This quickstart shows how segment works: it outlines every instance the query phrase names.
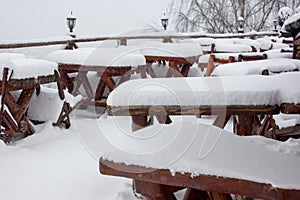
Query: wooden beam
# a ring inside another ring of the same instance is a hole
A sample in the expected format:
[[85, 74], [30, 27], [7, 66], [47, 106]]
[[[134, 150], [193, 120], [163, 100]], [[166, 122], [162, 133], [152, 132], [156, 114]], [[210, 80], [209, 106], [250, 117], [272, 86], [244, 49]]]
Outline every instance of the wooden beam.
[[161, 113], [162, 109], [164, 110], [167, 115], [210, 115], [216, 113], [218, 114], [226, 112], [227, 116], [228, 115], [249, 114], [250, 115], [278, 114], [280, 110], [277, 105], [265, 105], [249, 106], [245, 105], [215, 106], [204, 105], [202, 106], [115, 106], [107, 105], [107, 111], [108, 115], [117, 116], [129, 116], [144, 115], [148, 115], [151, 109], [152, 114]]

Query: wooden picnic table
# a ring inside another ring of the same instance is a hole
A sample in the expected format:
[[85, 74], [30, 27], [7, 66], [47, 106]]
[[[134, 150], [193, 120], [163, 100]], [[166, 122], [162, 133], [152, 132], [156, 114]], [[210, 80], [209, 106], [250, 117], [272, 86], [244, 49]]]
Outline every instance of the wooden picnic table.
[[[77, 93], [80, 86], [82, 85], [89, 101], [94, 101], [95, 105], [100, 106], [104, 106], [106, 105], [105, 101], [102, 101], [104, 97], [103, 94], [106, 87], [111, 91], [116, 87], [116, 84], [112, 77], [121, 76], [121, 81], [120, 79], [119, 84], [130, 79], [132, 72], [131, 73], [132, 67], [128, 66], [129, 67], [119, 67], [97, 66], [88, 66], [72, 64], [59, 64], [58, 68], [61, 76], [61, 82], [63, 86], [67, 87], [68, 91], [72, 93]], [[98, 76], [99, 74], [99, 79], [96, 91], [94, 92], [90, 83], [87, 76], [88, 72], [97, 72]], [[74, 73], [78, 73], [75, 79], [72, 79], [69, 75]]]
[[[84, 103], [97, 105], [98, 106], [106, 106], [104, 92], [107, 87], [111, 92], [117, 85], [129, 80], [134, 69], [145, 72], [146, 64], [145, 59], [143, 55], [137, 53], [133, 54], [129, 48], [123, 47], [119, 47], [117, 48], [81, 48], [74, 50], [62, 50], [50, 53], [46, 58], [49, 60], [59, 63], [58, 69], [60, 73], [63, 86], [67, 88], [69, 92], [74, 94], [78, 93], [78, 89], [83, 85], [84, 92], [87, 98]], [[95, 89], [93, 92], [93, 86], [89, 79], [88, 74], [90, 72], [96, 72], [99, 79]], [[113, 78], [119, 76], [120, 76], [118, 83], [115, 82]]]
[[[277, 139], [279, 132], [272, 115], [280, 114], [280, 109], [282, 113], [299, 113], [299, 101], [299, 89], [297, 85], [300, 72], [290, 72], [267, 77], [258, 75], [252, 76], [235, 76], [213, 77], [175, 79], [156, 79], [154, 83], [152, 80], [136, 80], [123, 86], [109, 95], [108, 99], [107, 114], [113, 116], [131, 116], [133, 130], [137, 130], [149, 125], [153, 122], [153, 116], [155, 116], [159, 122], [167, 124], [172, 123], [170, 115], [191, 115], [200, 116], [204, 115], [217, 116], [213, 125], [223, 128], [232, 116], [234, 120], [234, 131], [240, 135], [261, 135]], [[137, 89], [138, 85], [143, 85], [143, 88]], [[117, 97], [122, 95], [122, 99]], [[131, 92], [134, 91], [134, 96]]]
[[[135, 47], [138, 51], [142, 53], [145, 57], [147, 63], [151, 68], [151, 64], [155, 62], [161, 63], [170, 67], [165, 77], [187, 77], [190, 67], [198, 60], [199, 56], [203, 54], [202, 49], [200, 45], [196, 43], [161, 43], [152, 43], [146, 43]], [[149, 71], [149, 73], [153, 78], [152, 72]]]
[[[18, 132], [22, 133], [24, 137], [25, 136], [30, 135], [34, 133], [34, 129], [26, 114], [30, 101], [35, 91], [39, 94], [41, 84], [45, 84], [55, 82], [59, 85], [59, 73], [54, 69], [58, 66], [54, 63], [50, 62], [41, 60], [31, 59], [22, 58], [22, 59], [15, 60], [15, 68], [9, 75], [9, 69], [4, 67], [3, 71], [3, 75], [2, 79], [0, 83], [1, 91], [1, 120], [2, 130], [1, 130], [4, 134], [0, 134], [0, 138], [6, 142], [10, 142], [14, 135]], [[26, 74], [20, 75], [20, 72], [18, 72], [18, 67], [22, 67], [26, 68], [30, 66], [34, 68], [30, 69], [32, 70], [36, 69], [34, 67], [44, 67], [45, 69], [37, 76], [27, 77]], [[13, 73], [17, 73], [15, 77]], [[49, 71], [53, 70], [52, 73]]]
[[[146, 55], [145, 58], [146, 58], [146, 62], [151, 64], [155, 62], [161, 63], [165, 63], [168, 62], [169, 68], [166, 77], [173, 77], [171, 76], [178, 77], [187, 77], [190, 67], [195, 63], [198, 57], [180, 57], [160, 56], [154, 56]], [[156, 76], [155, 73], [154, 76]]]

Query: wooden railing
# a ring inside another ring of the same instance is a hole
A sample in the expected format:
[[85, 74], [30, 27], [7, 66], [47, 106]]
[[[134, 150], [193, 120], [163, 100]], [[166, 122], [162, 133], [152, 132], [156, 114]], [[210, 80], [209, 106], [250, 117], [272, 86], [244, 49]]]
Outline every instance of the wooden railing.
[[106, 36], [98, 37], [82, 38], [74, 38], [58, 40], [46, 41], [35, 41], [13, 42], [9, 43], [9, 42], [0, 43], [0, 49], [17, 48], [32, 47], [41, 46], [56, 45], [72, 43], [77, 43], [92, 42], [110, 40], [118, 40], [122, 42], [120, 43], [126, 44], [126, 40], [143, 39], [185, 39], [208, 38], [248, 38], [248, 37], [253, 39], [257, 37], [270, 36], [279, 36], [279, 33], [275, 32], [252, 32], [246, 33], [224, 34], [211, 34], [189, 33], [167, 33], [159, 32], [157, 33], [151, 33], [136, 35]]

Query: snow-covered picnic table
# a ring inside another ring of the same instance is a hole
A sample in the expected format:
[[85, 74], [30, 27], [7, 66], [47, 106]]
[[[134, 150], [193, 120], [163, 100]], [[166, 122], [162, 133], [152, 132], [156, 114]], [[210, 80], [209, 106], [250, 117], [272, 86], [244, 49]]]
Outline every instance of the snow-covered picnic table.
[[32, 134], [34, 130], [26, 114], [31, 98], [36, 90], [38, 94], [40, 90], [40, 84], [44, 84], [58, 81], [58, 73], [54, 73], [57, 69], [57, 65], [56, 63], [44, 60], [26, 58], [25, 55], [12, 53], [0, 53], [0, 73], [2, 77], [1, 84], [1, 128], [4, 133], [0, 135], [5, 142], [9, 142], [12, 138], [15, 132], [20, 132], [26, 135]]
[[[113, 79], [114, 76], [122, 76], [119, 82], [120, 84], [130, 78], [133, 68], [138, 67], [144, 67], [146, 63], [144, 56], [138, 53], [133, 53], [130, 48], [122, 47], [117, 48], [81, 48], [74, 50], [62, 50], [53, 52], [47, 55], [45, 59], [52, 61], [57, 62], [59, 71], [60, 72], [63, 84], [67, 87], [70, 92], [76, 93], [80, 86], [82, 85], [89, 100], [93, 100], [100, 105], [106, 105], [102, 100], [104, 91], [106, 87], [111, 91], [115, 88], [116, 84]], [[93, 91], [91, 83], [89, 81], [88, 72], [94, 72], [100, 77], [95, 92]], [[69, 75], [73, 73], [77, 73], [77, 77], [75, 79], [75, 83]]]
[[280, 104], [287, 103], [296, 105], [300, 103], [300, 92], [297, 86], [299, 81], [300, 76], [300, 72], [291, 72], [270, 76], [248, 75], [250, 76], [230, 76], [208, 77], [202, 77], [177, 79], [173, 78], [169, 79], [156, 79], [134, 80], [125, 83], [121, 85], [108, 96], [107, 103], [107, 111], [109, 115], [122, 116], [132, 116], [133, 125], [142, 126], [147, 126], [147, 115], [154, 115], [162, 123], [172, 123], [168, 115], [217, 115], [218, 117], [213, 124], [223, 128], [231, 115], [238, 115], [240, 124], [237, 133], [243, 135], [250, 135], [254, 133], [253, 124], [257, 115], [271, 115], [279, 113]]
[[224, 76], [233, 75], [239, 75], [270, 74], [284, 72], [295, 71], [299, 71], [300, 67], [300, 60], [295, 59], [283, 58], [276, 58], [272, 59], [260, 60], [255, 61], [251, 61], [243, 63], [238, 62], [220, 65], [213, 70], [212, 75]]
[[162, 63], [168, 62], [169, 70], [166, 76], [169, 77], [173, 76], [178, 77], [182, 77], [182, 76], [186, 77], [188, 73], [190, 68], [198, 59], [203, 53], [200, 45], [195, 43], [161, 43], [155, 42], [157, 43], [151, 42], [153, 43], [145, 43], [135, 47], [139, 51], [145, 56], [147, 63], [151, 65], [154, 62], [164, 62]]
[[201, 68], [206, 68], [206, 72], [205, 74], [206, 76], [210, 76], [213, 71], [217, 66], [221, 64], [225, 64], [229, 63], [236, 62], [250, 61], [268, 59], [267, 54], [259, 52], [251, 52], [247, 53], [213, 53], [204, 55], [199, 58], [198, 63], [198, 67]]
[[[206, 191], [219, 194], [227, 199], [231, 199], [230, 194], [237, 194], [250, 197], [262, 199], [297, 199], [300, 195], [300, 172], [298, 168], [300, 160], [299, 147], [300, 144], [298, 140], [291, 139], [285, 142], [281, 142], [262, 137], [255, 136], [249, 137], [241, 137], [216, 127], [211, 126], [206, 124], [185, 122], [181, 124], [161, 125], [152, 126], [138, 131], [134, 137], [129, 136], [125, 139], [122, 147], [107, 144], [100, 160], [100, 165], [99, 169], [102, 174], [132, 178], [135, 182], [136, 191], [147, 197], [158, 198], [156, 195], [167, 197], [172, 197], [174, 192], [184, 188], [189, 188], [186, 193], [187, 198], [190, 189], [199, 194], [204, 196]], [[119, 140], [119, 136], [125, 133], [109, 135], [111, 140]], [[147, 143], [158, 144], [164, 148], [158, 148], [154, 150], [151, 145], [147, 145]], [[155, 192], [160, 188], [159, 192]]]

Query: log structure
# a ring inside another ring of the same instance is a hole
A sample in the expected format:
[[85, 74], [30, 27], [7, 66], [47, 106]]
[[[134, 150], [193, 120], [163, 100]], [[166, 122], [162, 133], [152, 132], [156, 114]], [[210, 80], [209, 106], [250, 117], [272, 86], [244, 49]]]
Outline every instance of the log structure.
[[[27, 117], [26, 112], [28, 108], [30, 100], [33, 95], [35, 91], [39, 94], [40, 84], [44, 84], [54, 82], [57, 80], [55, 74], [44, 76], [40, 76], [36, 78], [13, 79], [10, 77], [8, 77], [8, 68], [3, 68], [3, 75], [2, 79], [0, 83], [1, 91], [1, 105], [0, 122], [2, 127], [1, 131], [0, 138], [8, 144], [13, 138], [15, 133], [18, 132], [23, 134], [23, 136], [27, 136], [34, 133], [34, 129], [31, 123]], [[21, 92], [17, 98], [12, 95], [12, 92], [19, 91]]]
[[[122, 76], [119, 83], [129, 80], [131, 76], [132, 72], [132, 67], [128, 66], [129, 67], [118, 67], [96, 66], [87, 66], [75, 64], [59, 64], [59, 70], [61, 78], [62, 87], [67, 88], [69, 92], [74, 94], [78, 92], [79, 87], [82, 86], [89, 101], [93, 101], [96, 105], [100, 101], [102, 106], [103, 104], [102, 100], [106, 98], [103, 94], [106, 87], [111, 91], [116, 87], [116, 84], [112, 77], [118, 76]], [[88, 79], [87, 74], [90, 70], [98, 73], [99, 77], [99, 81], [97, 85], [96, 91], [93, 91], [90, 83]], [[76, 78], [71, 78], [70, 74], [76, 73]]]

